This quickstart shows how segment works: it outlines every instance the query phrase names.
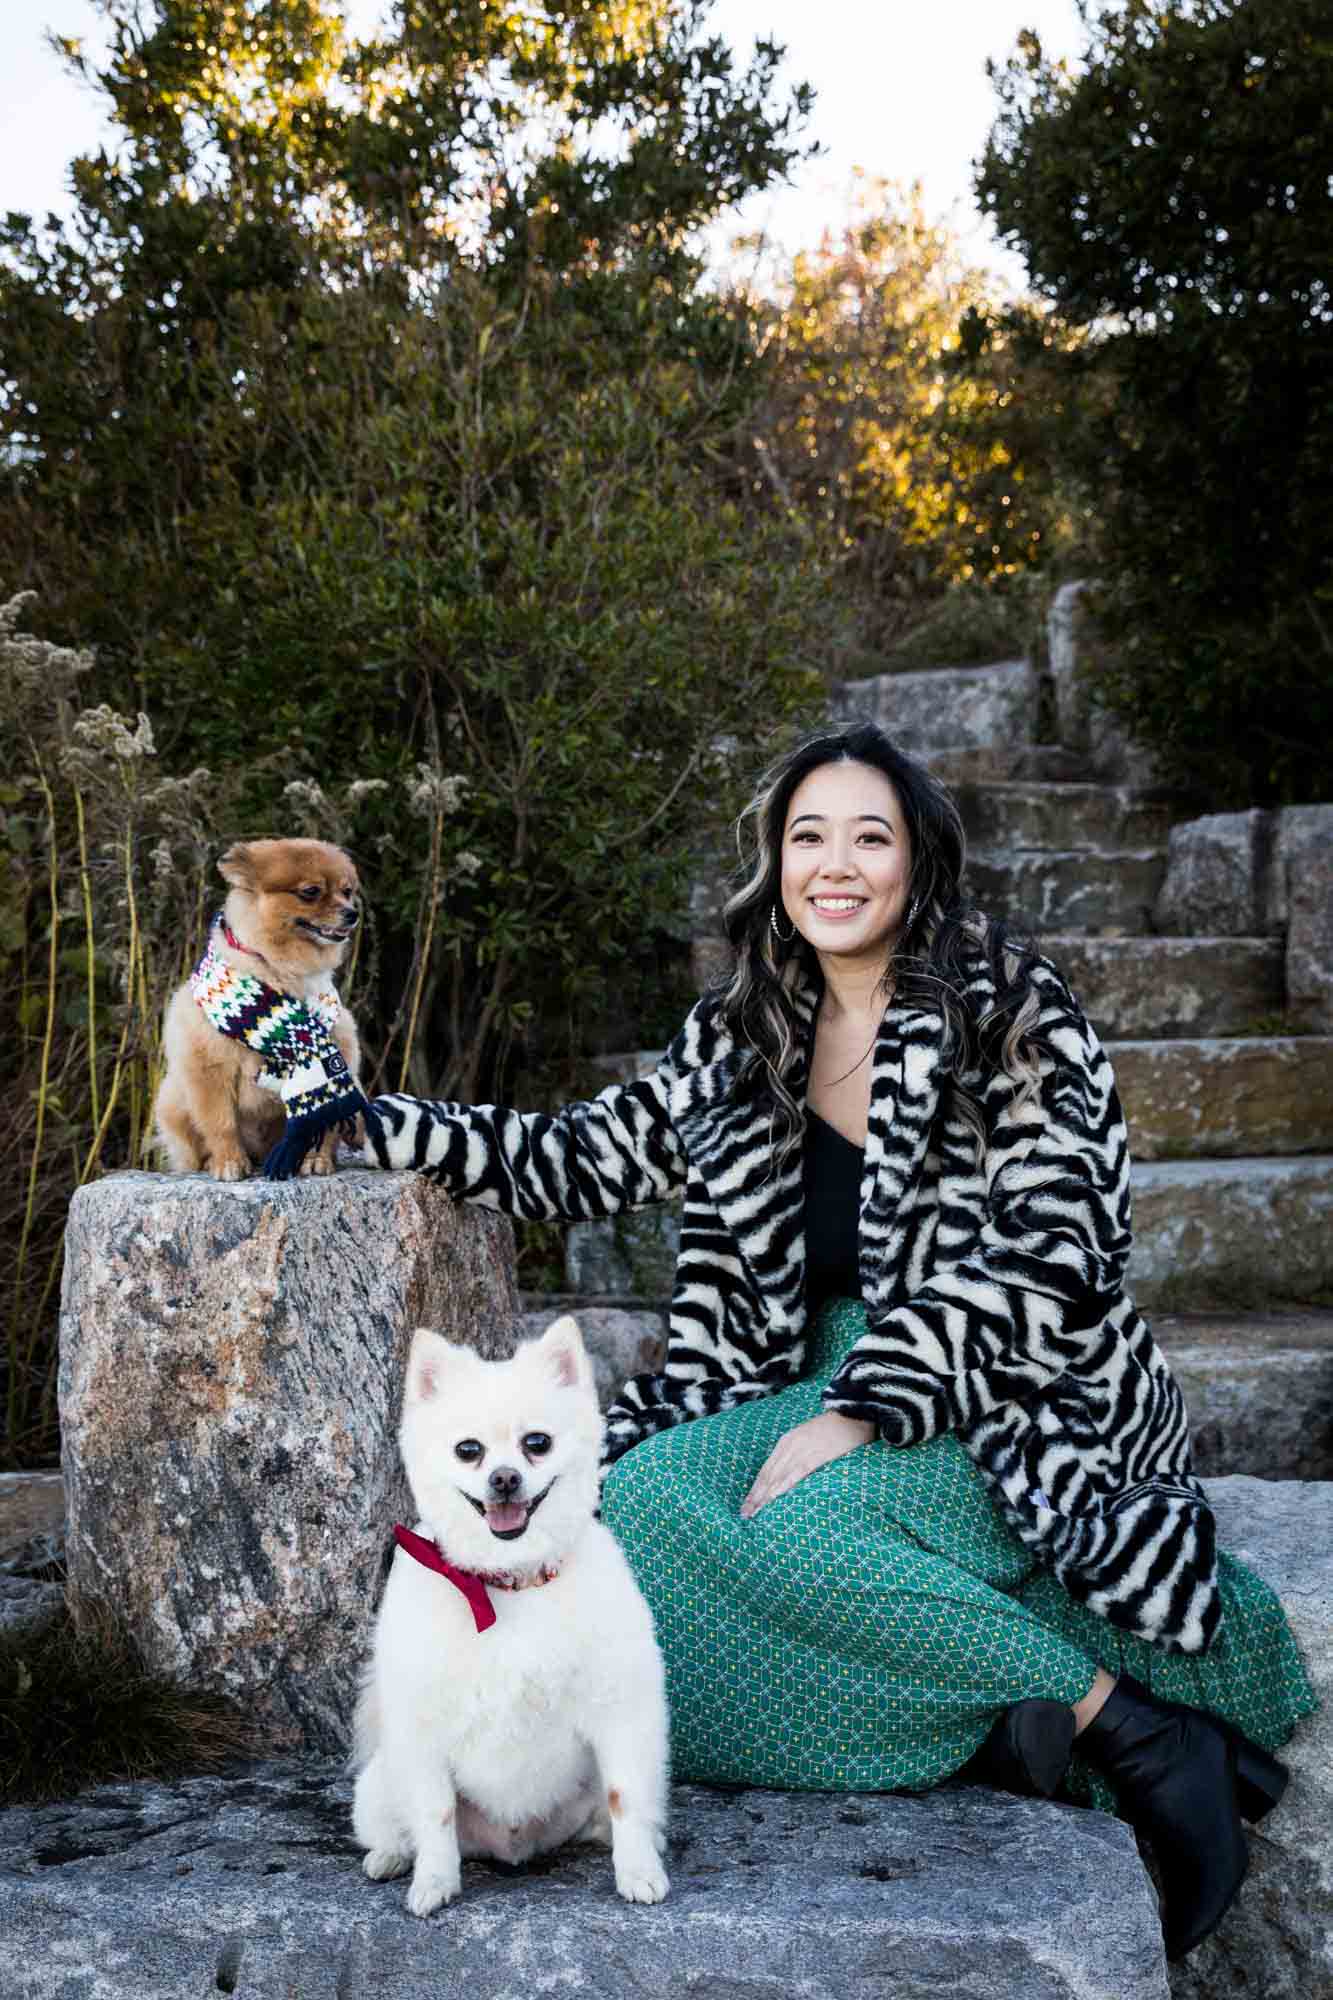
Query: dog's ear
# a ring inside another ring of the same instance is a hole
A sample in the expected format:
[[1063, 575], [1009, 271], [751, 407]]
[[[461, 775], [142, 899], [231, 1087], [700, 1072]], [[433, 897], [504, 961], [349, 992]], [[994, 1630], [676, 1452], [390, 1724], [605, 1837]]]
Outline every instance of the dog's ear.
[[219, 875], [232, 887], [255, 888], [257, 879], [256, 871], [249, 844], [245, 842], [238, 842], [233, 844], [221, 858], [218, 864]]
[[408, 1361], [405, 1397], [408, 1406], [433, 1401], [438, 1397], [447, 1374], [458, 1358], [461, 1351], [436, 1331], [419, 1327], [414, 1333]]
[[573, 1315], [567, 1314], [555, 1320], [544, 1332], [536, 1344], [546, 1365], [551, 1369], [558, 1385], [564, 1387], [575, 1386], [589, 1377], [590, 1365], [580, 1327]]

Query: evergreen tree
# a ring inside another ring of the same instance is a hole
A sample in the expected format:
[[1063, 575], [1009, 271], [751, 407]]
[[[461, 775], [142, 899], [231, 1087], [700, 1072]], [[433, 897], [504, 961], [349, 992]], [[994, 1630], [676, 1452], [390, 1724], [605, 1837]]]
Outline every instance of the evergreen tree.
[[1327, 526], [1333, 506], [1333, 202], [1333, 35], [1320, 0], [1122, 0], [1098, 7], [1082, 4], [1089, 45], [1078, 71], [1051, 60], [1031, 33], [996, 77], [1002, 107], [979, 171], [979, 195], [1007, 241], [1025, 254], [1033, 282], [1067, 325], [1088, 335], [1065, 359], [1084, 414], [1077, 442], [1079, 469], [1103, 524], [1101, 622], [1115, 646], [1103, 690], [1177, 777], [1222, 804], [1333, 796], [1333, 562]]

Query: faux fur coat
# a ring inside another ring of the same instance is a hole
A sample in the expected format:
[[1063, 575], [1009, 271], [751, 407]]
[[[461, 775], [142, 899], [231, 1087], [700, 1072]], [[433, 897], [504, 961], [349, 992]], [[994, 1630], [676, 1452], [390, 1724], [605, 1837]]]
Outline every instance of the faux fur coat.
[[[983, 1116], [985, 1145], [960, 1113], [944, 1059], [942, 1016], [894, 1004], [876, 1039], [860, 1201], [859, 1263], [868, 1327], [824, 1391], [825, 1407], [874, 1422], [886, 1448], [909, 1447], [951, 1431], [969, 1451], [1009, 1525], [1075, 1596], [1118, 1626], [1172, 1651], [1204, 1652], [1220, 1623], [1213, 1516], [1191, 1468], [1184, 1403], [1167, 1364], [1122, 1284], [1131, 1243], [1126, 1133], [1109, 1062], [1058, 971], [1040, 959], [1032, 976], [1039, 1002], [1040, 1091], [1028, 1100], [1002, 1070], [979, 1067], [958, 1079]], [[457, 1195], [527, 1218], [591, 1219], [658, 1202], [683, 1188], [682, 1224], [665, 1372], [632, 1378], [607, 1416], [608, 1459], [654, 1432], [781, 1389], [800, 1374], [806, 1346], [801, 1149], [778, 1158], [752, 1052], [734, 1041], [712, 996], [698, 1002], [655, 1073], [548, 1116], [391, 1096], [377, 1100], [366, 1155], [384, 1167], [421, 1169]], [[995, 996], [980, 956], [963, 998], [978, 1020]], [[808, 1046], [819, 992], [809, 982], [793, 992]], [[799, 1102], [806, 1088], [805, 1058], [787, 1083]]]

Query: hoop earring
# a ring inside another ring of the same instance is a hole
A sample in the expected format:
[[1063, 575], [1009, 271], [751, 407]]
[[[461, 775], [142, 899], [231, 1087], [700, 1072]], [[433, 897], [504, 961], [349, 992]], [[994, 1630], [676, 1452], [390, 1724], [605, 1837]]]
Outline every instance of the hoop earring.
[[770, 913], [770, 926], [775, 937], [783, 944], [791, 942], [795, 935], [795, 928], [794, 921], [785, 937], [779, 928], [777, 918], [777, 904], [773, 903]]
[[920, 908], [920, 897], [914, 897], [909, 906], [904, 928], [909, 930], [916, 921]]

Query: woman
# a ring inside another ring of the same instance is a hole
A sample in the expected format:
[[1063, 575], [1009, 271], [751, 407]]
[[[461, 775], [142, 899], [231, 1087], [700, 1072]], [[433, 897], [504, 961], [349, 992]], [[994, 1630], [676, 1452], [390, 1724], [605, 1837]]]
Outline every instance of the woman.
[[1270, 1752], [1316, 1703], [1275, 1597], [1215, 1546], [1212, 1514], [1191, 1467], [1180, 1391], [1121, 1285], [1130, 1247], [1126, 1137], [1108, 1062], [1058, 972], [961, 904], [962, 827], [948, 795], [874, 726], [813, 737], [772, 770], [747, 814], [756, 840], [755, 872], [726, 910], [737, 969], [727, 989], [698, 1003], [655, 1074], [548, 1117], [395, 1098], [378, 1099], [370, 1148], [380, 1164], [428, 1170], [454, 1193], [527, 1217], [598, 1217], [685, 1191], [666, 1371], [631, 1379], [608, 1415], [605, 1510], [653, 1607], [667, 1663], [677, 1775], [783, 1786], [860, 1789], [928, 1786], [960, 1770], [1036, 1795], [1058, 1789], [1119, 1807], [1152, 1841], [1163, 1878], [1166, 1949], [1179, 1958], [1216, 1925], [1242, 1882], [1248, 1857], [1239, 1814], [1256, 1818], [1279, 1798], [1287, 1774]]

